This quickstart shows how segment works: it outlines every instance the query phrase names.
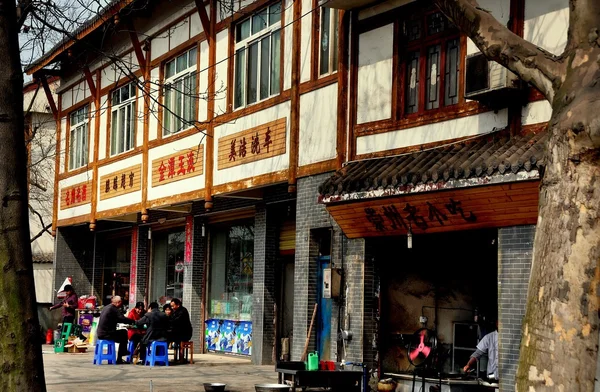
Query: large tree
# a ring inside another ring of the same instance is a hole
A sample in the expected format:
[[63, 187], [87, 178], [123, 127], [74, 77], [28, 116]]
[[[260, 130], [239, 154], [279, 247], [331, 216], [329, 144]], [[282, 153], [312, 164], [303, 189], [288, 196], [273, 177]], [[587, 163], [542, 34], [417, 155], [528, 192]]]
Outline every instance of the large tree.
[[522, 392], [554, 390], [563, 391], [594, 391], [599, 337], [599, 302], [600, 216], [600, 0], [569, 0], [570, 15], [567, 46], [563, 54], [556, 57], [515, 34], [472, 0], [435, 0], [440, 9], [469, 37], [487, 57], [503, 65], [539, 90], [551, 104], [553, 112], [548, 127], [549, 137], [546, 148], [545, 167], [540, 186], [539, 215], [534, 244], [533, 261], [515, 390]]

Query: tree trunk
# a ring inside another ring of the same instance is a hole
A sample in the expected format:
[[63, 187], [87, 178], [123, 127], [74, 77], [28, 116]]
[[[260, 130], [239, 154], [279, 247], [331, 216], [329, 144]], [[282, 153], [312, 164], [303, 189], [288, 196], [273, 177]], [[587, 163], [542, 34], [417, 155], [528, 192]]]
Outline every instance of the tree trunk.
[[0, 57], [2, 65], [0, 75], [0, 266], [3, 270], [0, 274], [0, 391], [46, 391], [45, 384], [41, 348], [40, 334], [36, 306], [28, 222], [26, 176], [27, 162], [25, 149], [22, 88], [23, 82], [20, 63], [17, 20], [15, 2], [4, 1], [0, 0]]
[[541, 391], [594, 391], [599, 337], [599, 301], [598, 292], [600, 280], [600, 130], [600, 73], [598, 63], [600, 49], [594, 46], [575, 50], [570, 58], [566, 77], [553, 102], [553, 115], [549, 125], [550, 136], [546, 153], [546, 166], [540, 189], [539, 216], [534, 245], [534, 252], [526, 315], [524, 321], [516, 390], [520, 392]]

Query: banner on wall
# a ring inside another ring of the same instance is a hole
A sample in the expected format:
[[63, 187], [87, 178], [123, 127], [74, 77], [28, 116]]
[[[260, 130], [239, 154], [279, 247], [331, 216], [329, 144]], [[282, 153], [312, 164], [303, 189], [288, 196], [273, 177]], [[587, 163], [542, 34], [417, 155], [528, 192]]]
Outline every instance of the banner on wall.
[[136, 304], [136, 293], [137, 289], [136, 285], [137, 273], [137, 258], [138, 236], [138, 231], [137, 227], [132, 229], [132, 237], [131, 254], [130, 275], [129, 298], [129, 304]]
[[186, 264], [191, 263], [192, 259], [193, 232], [193, 216], [186, 216], [185, 235], [185, 258], [184, 260]]

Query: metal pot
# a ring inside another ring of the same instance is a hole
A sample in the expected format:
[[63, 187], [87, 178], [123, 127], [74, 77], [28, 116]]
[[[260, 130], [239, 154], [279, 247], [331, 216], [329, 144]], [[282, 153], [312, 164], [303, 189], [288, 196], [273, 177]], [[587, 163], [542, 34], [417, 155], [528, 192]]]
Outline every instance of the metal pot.
[[204, 390], [208, 392], [221, 392], [225, 390], [225, 388], [226, 384], [222, 383], [204, 383]]
[[282, 391], [289, 392], [290, 388], [288, 385], [284, 384], [256, 384], [255, 387], [256, 392], [280, 392]]

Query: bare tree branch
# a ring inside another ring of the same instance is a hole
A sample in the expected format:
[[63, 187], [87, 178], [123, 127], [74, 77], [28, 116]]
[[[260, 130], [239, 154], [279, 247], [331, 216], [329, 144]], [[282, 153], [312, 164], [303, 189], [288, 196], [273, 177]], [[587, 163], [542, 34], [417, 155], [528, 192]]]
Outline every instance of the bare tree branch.
[[459, 28], [469, 36], [480, 50], [489, 58], [508, 68], [522, 79], [528, 82], [541, 91], [548, 101], [552, 102], [556, 92], [563, 82], [566, 74], [566, 63], [562, 61], [562, 57], [554, 55], [540, 48], [515, 34], [493, 17], [490, 13], [478, 6], [476, 0], [434, 0], [439, 9]]

